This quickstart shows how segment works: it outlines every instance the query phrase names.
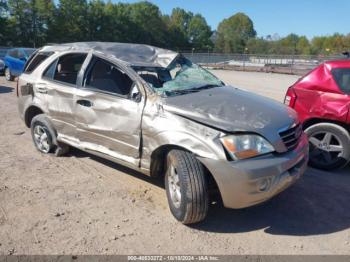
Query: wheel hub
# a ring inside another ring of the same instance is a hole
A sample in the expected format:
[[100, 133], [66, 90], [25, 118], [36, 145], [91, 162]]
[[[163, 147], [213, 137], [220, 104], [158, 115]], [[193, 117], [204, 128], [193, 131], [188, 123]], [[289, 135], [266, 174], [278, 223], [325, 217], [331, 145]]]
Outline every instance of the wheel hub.
[[181, 203], [181, 194], [179, 176], [177, 170], [173, 165], [170, 165], [170, 168], [168, 178], [168, 182], [170, 197], [173, 203], [176, 208], [179, 208]]
[[311, 144], [310, 156], [316, 162], [329, 164], [333, 163], [338, 160], [336, 159], [343, 154], [344, 149], [340, 139], [334, 134], [330, 132], [317, 132], [309, 137], [310, 146]]
[[50, 144], [46, 128], [40, 125], [36, 125], [34, 129], [34, 140], [38, 148], [41, 152], [48, 153], [50, 149]]

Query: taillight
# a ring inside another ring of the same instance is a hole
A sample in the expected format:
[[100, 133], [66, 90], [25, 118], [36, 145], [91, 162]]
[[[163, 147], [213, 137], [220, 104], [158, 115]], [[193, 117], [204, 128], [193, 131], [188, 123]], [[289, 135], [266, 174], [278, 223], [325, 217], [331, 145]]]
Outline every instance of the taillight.
[[295, 91], [293, 87], [290, 87], [287, 92], [284, 100], [284, 104], [293, 108], [295, 104], [297, 97]]

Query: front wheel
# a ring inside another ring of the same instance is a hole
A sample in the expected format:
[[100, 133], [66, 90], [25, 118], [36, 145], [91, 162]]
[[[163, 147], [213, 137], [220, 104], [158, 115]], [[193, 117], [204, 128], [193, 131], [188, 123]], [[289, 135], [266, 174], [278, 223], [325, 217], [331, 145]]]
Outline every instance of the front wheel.
[[15, 77], [12, 75], [10, 69], [7, 67], [6, 66], [5, 73], [5, 79], [8, 81], [13, 81]]
[[167, 156], [165, 183], [166, 190], [169, 206], [172, 213], [176, 219], [184, 224], [191, 224], [199, 222], [205, 219], [208, 211], [208, 193], [206, 176], [202, 164], [190, 152], [179, 150], [171, 150]]
[[348, 131], [342, 127], [338, 125], [330, 123], [320, 123], [309, 127], [305, 131], [309, 138], [310, 153], [309, 160], [309, 164], [313, 167], [321, 169], [328, 170], [344, 167], [350, 160], [350, 136]]

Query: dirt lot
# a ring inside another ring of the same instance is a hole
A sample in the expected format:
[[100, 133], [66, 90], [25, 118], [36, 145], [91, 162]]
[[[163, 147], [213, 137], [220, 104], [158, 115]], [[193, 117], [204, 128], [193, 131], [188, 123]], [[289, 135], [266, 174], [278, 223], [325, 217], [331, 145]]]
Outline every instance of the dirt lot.
[[[32, 144], [30, 133], [19, 118], [17, 111], [14, 83], [8, 83], [0, 76], [0, 254], [184, 254], [350, 254], [350, 168], [330, 173], [309, 169], [304, 177], [294, 186], [265, 204], [242, 210], [228, 210], [217, 204], [211, 206], [209, 215], [206, 221], [193, 227], [184, 226], [174, 220], [169, 212], [162, 182], [149, 178], [112, 163], [76, 150], [66, 157], [57, 158], [38, 153]], [[214, 71], [227, 83], [281, 100], [287, 87], [296, 80], [295, 76], [222, 71]]]

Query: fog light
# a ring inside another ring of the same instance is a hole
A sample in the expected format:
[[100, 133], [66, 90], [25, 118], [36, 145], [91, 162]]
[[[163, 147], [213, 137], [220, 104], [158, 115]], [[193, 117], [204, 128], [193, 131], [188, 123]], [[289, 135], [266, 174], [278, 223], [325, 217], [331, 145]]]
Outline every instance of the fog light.
[[269, 190], [271, 182], [271, 180], [267, 178], [263, 178], [265, 179], [261, 179], [258, 184], [258, 189], [260, 192], [264, 192]]

